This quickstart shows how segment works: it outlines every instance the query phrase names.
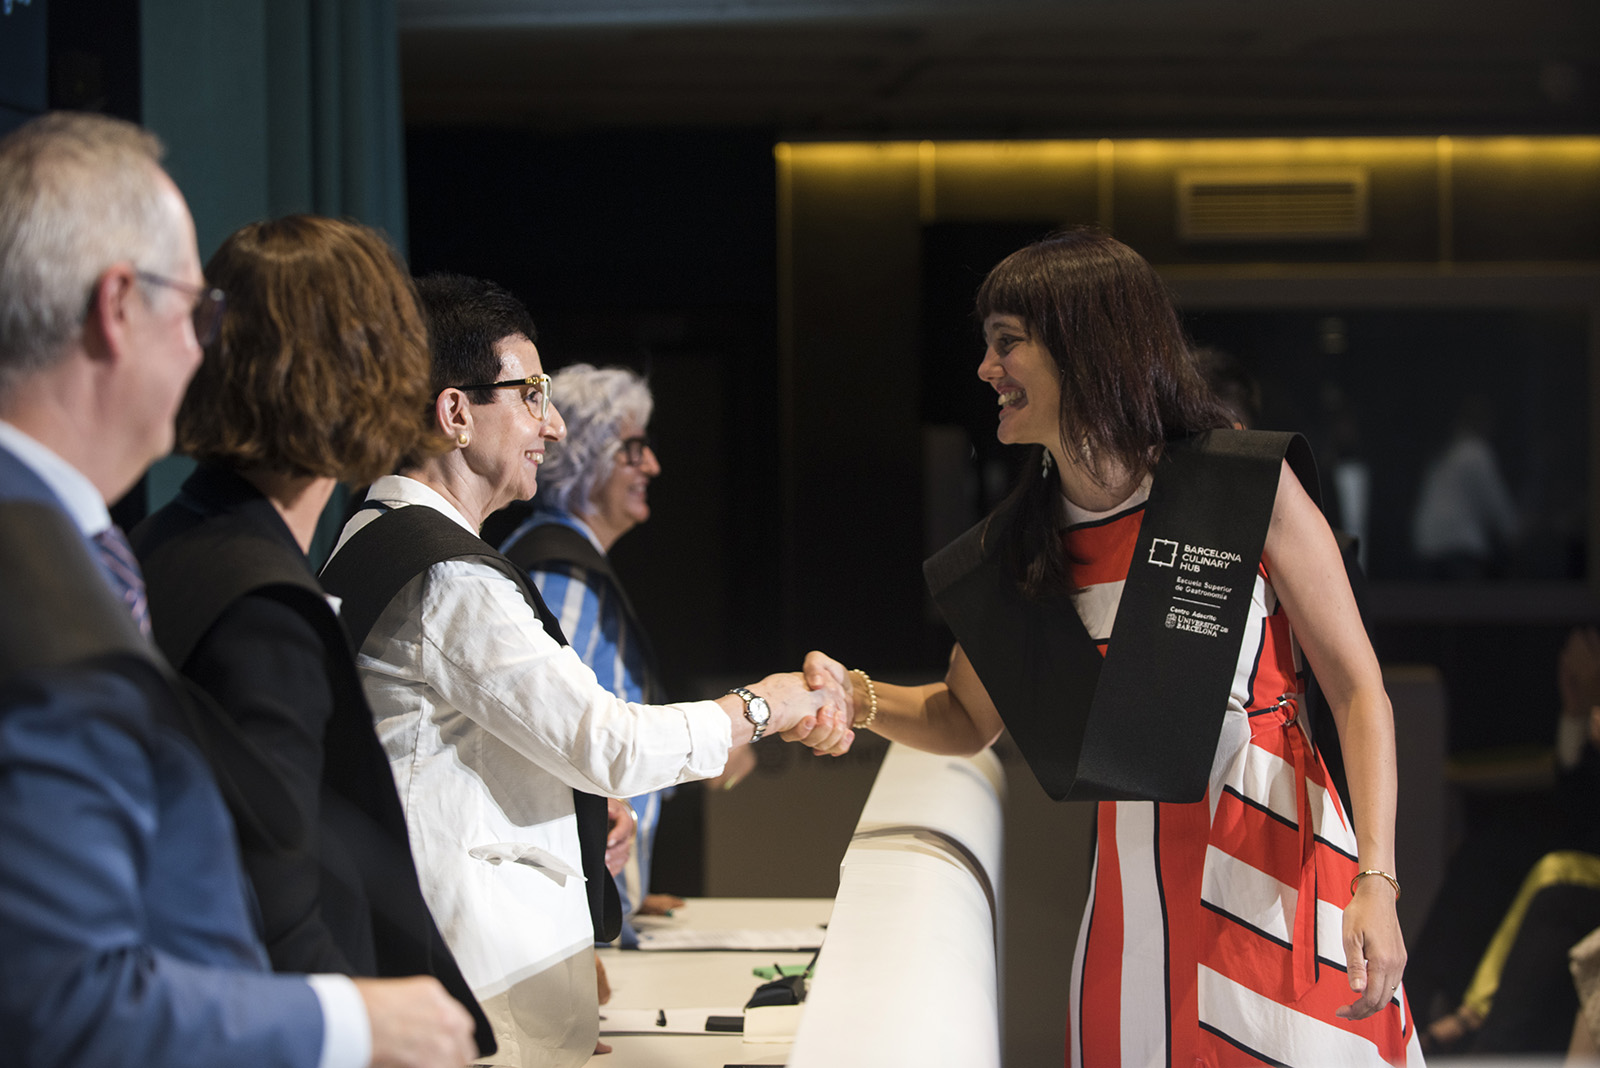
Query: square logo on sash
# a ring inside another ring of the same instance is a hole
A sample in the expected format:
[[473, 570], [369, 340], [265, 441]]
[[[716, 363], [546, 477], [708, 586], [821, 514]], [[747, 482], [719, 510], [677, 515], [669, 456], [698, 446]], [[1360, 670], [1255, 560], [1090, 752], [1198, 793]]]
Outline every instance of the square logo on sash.
[[1178, 541], [1156, 538], [1152, 542], [1148, 560], [1150, 564], [1163, 567], [1174, 567], [1178, 548]]

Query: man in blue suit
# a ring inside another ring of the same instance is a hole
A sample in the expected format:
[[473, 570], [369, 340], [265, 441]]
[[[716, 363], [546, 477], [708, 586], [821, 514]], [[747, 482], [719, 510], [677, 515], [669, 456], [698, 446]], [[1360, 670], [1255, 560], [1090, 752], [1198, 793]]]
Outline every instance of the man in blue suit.
[[7, 1063], [29, 1066], [278, 1065], [300, 1068], [436, 1068], [473, 1059], [471, 1018], [432, 977], [385, 980], [271, 974], [258, 937], [228, 813], [203, 757], [185, 734], [186, 706], [173, 675], [147, 641], [141, 577], [106, 511], [171, 444], [173, 414], [201, 357], [200, 339], [222, 312], [201, 273], [193, 224], [181, 195], [159, 164], [160, 144], [135, 126], [97, 116], [56, 114], [32, 121], [0, 142], [0, 599], [0, 1029]]

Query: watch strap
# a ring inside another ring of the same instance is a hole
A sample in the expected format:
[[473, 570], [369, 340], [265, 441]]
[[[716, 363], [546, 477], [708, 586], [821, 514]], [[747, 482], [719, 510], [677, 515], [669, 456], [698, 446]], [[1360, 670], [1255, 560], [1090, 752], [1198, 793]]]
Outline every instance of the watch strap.
[[752, 725], [754, 729], [751, 744], [758, 742], [764, 735], [770, 722], [770, 705], [767, 719], [759, 722], [751, 712], [752, 703], [757, 700], [764, 700], [744, 686], [729, 689], [729, 693], [739, 697], [744, 703], [744, 712], [747, 719]]

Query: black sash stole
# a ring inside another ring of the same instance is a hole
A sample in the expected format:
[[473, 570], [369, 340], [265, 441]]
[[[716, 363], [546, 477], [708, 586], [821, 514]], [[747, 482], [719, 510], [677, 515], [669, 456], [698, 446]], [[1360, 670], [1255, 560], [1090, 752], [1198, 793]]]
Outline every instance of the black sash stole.
[[1192, 803], [1205, 795], [1284, 459], [1316, 500], [1320, 496], [1309, 445], [1297, 434], [1216, 430], [1170, 444], [1156, 470], [1107, 653], [1103, 659], [1068, 598], [1027, 599], [1000, 567], [993, 546], [984, 544], [987, 519], [924, 563], [929, 589], [1043, 788], [1055, 800], [1149, 800]]

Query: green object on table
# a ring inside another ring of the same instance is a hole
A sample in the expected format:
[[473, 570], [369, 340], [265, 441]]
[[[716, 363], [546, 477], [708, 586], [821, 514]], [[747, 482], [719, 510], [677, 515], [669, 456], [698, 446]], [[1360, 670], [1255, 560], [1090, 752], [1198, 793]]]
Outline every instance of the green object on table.
[[752, 969], [753, 975], [761, 979], [770, 981], [779, 978], [805, 975], [809, 977], [811, 963], [804, 964], [777, 964], [769, 966], [757, 966]]

